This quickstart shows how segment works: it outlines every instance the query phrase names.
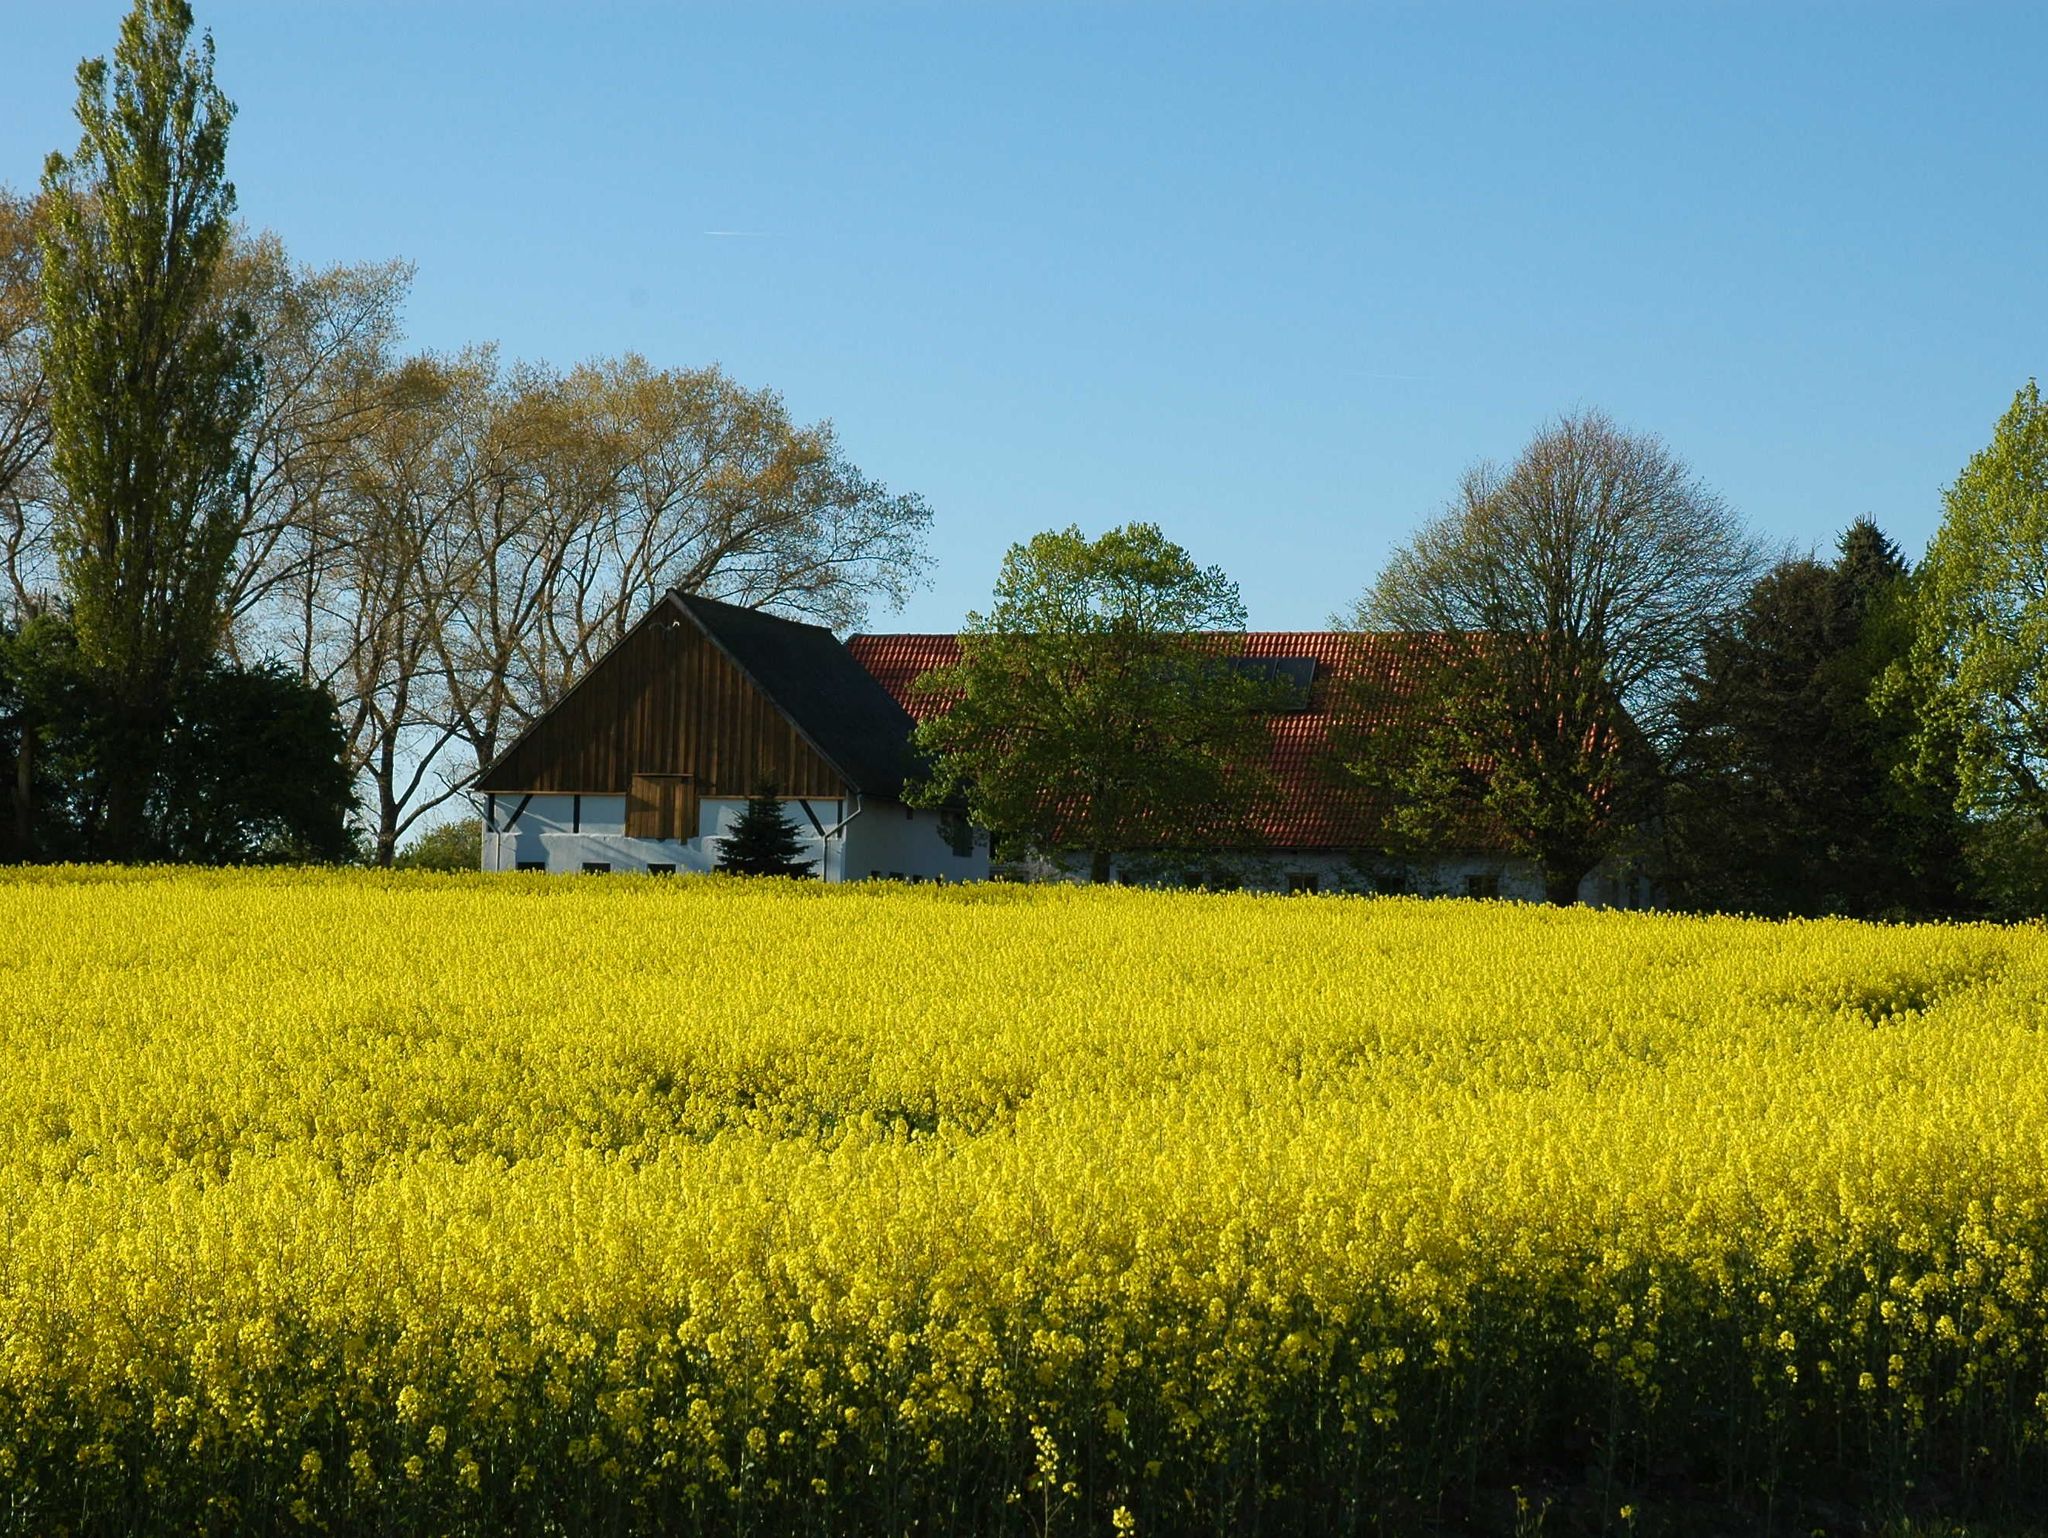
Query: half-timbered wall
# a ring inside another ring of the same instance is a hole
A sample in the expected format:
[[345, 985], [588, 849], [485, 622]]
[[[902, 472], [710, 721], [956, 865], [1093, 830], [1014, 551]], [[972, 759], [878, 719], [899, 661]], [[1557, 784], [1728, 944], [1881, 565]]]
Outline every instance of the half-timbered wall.
[[707, 635], [669, 605], [661, 605], [585, 676], [534, 729], [499, 761], [477, 789], [489, 794], [596, 794], [628, 796], [628, 832], [657, 838], [694, 825], [699, 798], [746, 795], [771, 778], [786, 796], [836, 798], [848, 790], [831, 766]]

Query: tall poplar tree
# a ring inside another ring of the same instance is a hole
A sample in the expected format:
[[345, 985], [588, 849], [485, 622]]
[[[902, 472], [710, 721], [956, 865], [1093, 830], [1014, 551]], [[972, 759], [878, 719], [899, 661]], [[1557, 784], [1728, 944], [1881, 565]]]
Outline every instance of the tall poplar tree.
[[239, 432], [255, 402], [259, 380], [249, 317], [219, 305], [216, 278], [230, 239], [235, 194], [223, 171], [233, 107], [214, 84], [212, 37], [192, 43], [193, 15], [184, 0], [138, 0], [122, 24], [113, 60], [85, 59], [77, 71], [80, 142], [73, 156], [51, 155], [42, 178], [48, 211], [39, 231], [53, 466], [65, 492], [56, 532], [61, 577], [75, 612], [81, 658], [103, 691], [110, 713], [106, 852], [122, 856], [138, 846], [145, 799], [180, 690], [208, 667], [221, 639], [221, 597], [231, 570], [237, 535], [236, 506], [249, 472]]

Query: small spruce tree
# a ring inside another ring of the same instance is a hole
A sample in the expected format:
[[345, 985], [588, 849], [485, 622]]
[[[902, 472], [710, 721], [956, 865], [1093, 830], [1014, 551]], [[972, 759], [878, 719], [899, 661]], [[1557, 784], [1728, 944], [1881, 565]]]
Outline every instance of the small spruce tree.
[[730, 874], [802, 877], [810, 875], [815, 860], [798, 858], [801, 842], [801, 831], [786, 815], [775, 784], [767, 783], [751, 796], [741, 817], [722, 841], [716, 870]]

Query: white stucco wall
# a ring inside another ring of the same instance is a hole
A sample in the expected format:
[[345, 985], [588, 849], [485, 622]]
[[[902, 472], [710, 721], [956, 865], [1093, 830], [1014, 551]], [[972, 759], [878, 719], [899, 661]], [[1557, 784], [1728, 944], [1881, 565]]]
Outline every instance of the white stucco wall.
[[[676, 873], [707, 872], [715, 869], [723, 837], [744, 811], [745, 798], [700, 799], [696, 836], [688, 840], [631, 839], [624, 834], [625, 798], [584, 796], [579, 808], [570, 796], [535, 796], [519, 811], [519, 797], [498, 797], [495, 828], [485, 828], [481, 861], [485, 870], [512, 871], [533, 864], [551, 874], [581, 874], [587, 865], [606, 865], [611, 873], [644, 873], [655, 865], [671, 865]], [[852, 800], [791, 799], [784, 804], [802, 836], [801, 854], [818, 862], [812, 869], [826, 881], [860, 880], [875, 876], [954, 881], [987, 879], [989, 864], [985, 838], [967, 856], [956, 855], [945, 838], [939, 813], [907, 810], [898, 802], [871, 798], [855, 814]]]
[[500, 830], [509, 822], [520, 834], [624, 834], [626, 810], [626, 796], [605, 796], [535, 795], [531, 799], [504, 795], [496, 799], [495, 819]]
[[[624, 796], [535, 796], [513, 817], [520, 798], [498, 798], [495, 827], [483, 832], [482, 868], [508, 872], [530, 863], [552, 874], [578, 874], [588, 865], [607, 866], [610, 873], [644, 873], [657, 864], [672, 867], [676, 874], [715, 870], [723, 836], [745, 809], [744, 798], [701, 799], [696, 838], [674, 841], [626, 837]], [[1509, 900], [1542, 901], [1540, 873], [1527, 861], [1472, 857], [1379, 867], [1346, 854], [1317, 851], [1267, 851], [1252, 855], [1216, 854], [1183, 868], [1136, 860], [1114, 866], [1112, 880], [1171, 886], [1195, 883], [1287, 892], [1296, 878], [1311, 877], [1320, 892], [1400, 890], [1423, 896], [1496, 895]], [[813, 871], [827, 881], [879, 879], [979, 881], [992, 874], [987, 839], [978, 834], [969, 853], [957, 854], [948, 838], [948, 818], [877, 797], [856, 808], [853, 800], [787, 800], [789, 814], [802, 833], [801, 852], [818, 862]], [[1590, 874], [1580, 887], [1580, 902], [1602, 907], [1648, 907], [1652, 897], [1649, 882], [1611, 862]], [[1005, 866], [1003, 874], [1078, 881], [1086, 879], [1086, 860], [1069, 859], [1062, 868]]]
[[987, 837], [977, 835], [968, 854], [957, 854], [947, 838], [948, 818], [936, 811], [908, 808], [895, 800], [869, 799], [847, 828], [845, 860], [846, 879], [891, 878], [926, 881], [977, 881], [989, 878]]

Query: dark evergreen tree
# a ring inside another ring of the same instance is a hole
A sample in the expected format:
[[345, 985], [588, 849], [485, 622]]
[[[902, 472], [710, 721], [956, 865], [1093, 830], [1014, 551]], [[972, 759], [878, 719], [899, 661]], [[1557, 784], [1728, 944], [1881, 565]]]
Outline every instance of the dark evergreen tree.
[[799, 858], [802, 841], [800, 830], [788, 816], [778, 795], [779, 788], [771, 783], [760, 788], [749, 800], [740, 818], [722, 841], [716, 869], [723, 873], [799, 877], [810, 876], [815, 860]]
[[198, 864], [327, 863], [349, 861], [359, 853], [348, 823], [355, 804], [352, 780], [342, 761], [345, 740], [333, 698], [325, 688], [303, 682], [297, 673], [274, 662], [245, 667], [218, 663], [189, 682], [176, 703], [173, 730], [149, 792], [142, 850], [147, 857]]
[[75, 634], [67, 615], [46, 612], [23, 618], [12, 630], [0, 630], [0, 776], [5, 779], [8, 814], [0, 831], [0, 859], [9, 862], [80, 859], [92, 856], [91, 838], [106, 797], [97, 766], [110, 737], [104, 700], [79, 658]]
[[1902, 605], [1906, 567], [1895, 545], [1866, 517], [1844, 532], [1832, 565], [1805, 558], [1784, 561], [1758, 581], [1734, 615], [1710, 634], [1678, 710], [1679, 728], [1666, 825], [1676, 896], [1697, 906], [1769, 914], [1845, 914], [1868, 917], [1953, 913], [1959, 905], [1960, 827], [1942, 786], [1906, 784], [1896, 771], [1907, 755], [1917, 716], [1909, 700], [1872, 704], [1875, 683], [1911, 643]]
[[83, 659], [68, 615], [45, 613], [0, 636], [0, 775], [5, 777], [9, 814], [0, 828], [0, 858], [12, 861], [123, 857], [206, 864], [349, 860], [358, 853], [348, 825], [355, 801], [350, 777], [342, 762], [343, 736], [331, 695], [282, 666], [215, 663], [187, 683], [169, 714], [164, 742], [144, 784], [141, 825], [117, 841], [109, 825], [110, 769], [125, 738], [101, 675]]

